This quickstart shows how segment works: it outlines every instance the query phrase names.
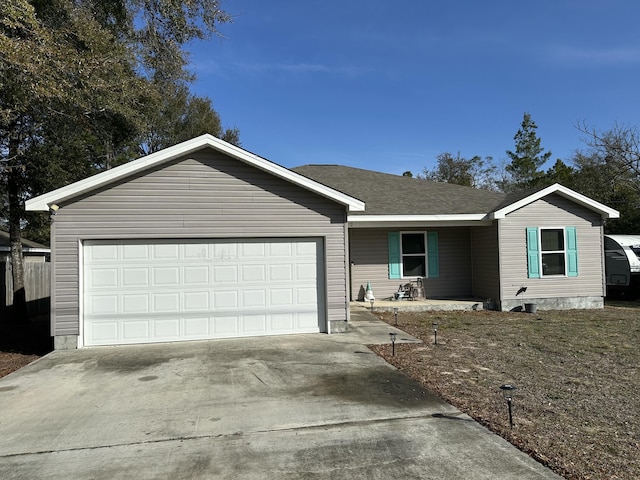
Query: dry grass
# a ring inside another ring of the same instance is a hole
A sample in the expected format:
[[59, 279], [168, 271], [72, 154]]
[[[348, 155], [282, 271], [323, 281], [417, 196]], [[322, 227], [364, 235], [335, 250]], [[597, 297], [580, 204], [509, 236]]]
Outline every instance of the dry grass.
[[[370, 347], [406, 374], [568, 479], [638, 479], [640, 474], [640, 304], [636, 302], [594, 311], [552, 311], [533, 314], [498, 312], [429, 312], [400, 314], [400, 328], [424, 341], [424, 345], [396, 345], [396, 357], [391, 357], [390, 345]], [[518, 388], [513, 402], [514, 429], [509, 428], [507, 404], [502, 397], [499, 385], [513, 382]], [[433, 345], [432, 322], [439, 323], [438, 346]], [[379, 317], [393, 325], [393, 314], [381, 313]]]

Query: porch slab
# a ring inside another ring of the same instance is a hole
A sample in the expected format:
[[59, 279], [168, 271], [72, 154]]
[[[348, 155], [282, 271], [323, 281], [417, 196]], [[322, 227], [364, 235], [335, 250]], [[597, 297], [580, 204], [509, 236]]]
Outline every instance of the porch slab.
[[[473, 311], [484, 310], [484, 305], [483, 300], [475, 299], [433, 299], [411, 300], [396, 300], [384, 299], [380, 300], [376, 299], [373, 305], [373, 311], [388, 312], [393, 312], [393, 308], [398, 308], [398, 311], [451, 311], [458, 310]], [[370, 302], [352, 301], [350, 304], [352, 308], [364, 308], [370, 311], [372, 310]]]

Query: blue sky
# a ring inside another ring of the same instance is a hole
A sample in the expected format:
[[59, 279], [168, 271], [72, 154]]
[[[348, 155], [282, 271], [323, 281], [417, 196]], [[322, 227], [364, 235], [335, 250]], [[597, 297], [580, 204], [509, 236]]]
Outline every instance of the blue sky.
[[545, 150], [568, 163], [575, 150], [586, 148], [576, 124], [584, 122], [603, 131], [617, 124], [640, 126], [640, 28], [640, 3], [635, 0], [543, 0], [532, 2], [459, 0], [441, 1], [401, 0], [225, 0], [222, 7], [235, 17], [234, 23], [222, 26], [223, 39], [212, 39], [192, 46], [192, 68], [197, 77], [193, 92], [211, 98], [225, 125], [240, 128], [242, 147], [288, 168], [309, 163], [340, 164], [398, 174], [410, 169], [414, 173], [434, 166], [437, 153], [447, 152], [493, 157], [496, 164], [507, 160], [505, 150], [514, 148], [513, 138], [526, 111], [532, 114]]

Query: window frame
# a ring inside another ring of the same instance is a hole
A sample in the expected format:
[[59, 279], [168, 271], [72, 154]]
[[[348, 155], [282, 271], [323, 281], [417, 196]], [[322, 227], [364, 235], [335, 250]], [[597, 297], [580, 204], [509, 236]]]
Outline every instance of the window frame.
[[[560, 227], [557, 226], [553, 227], [538, 227], [539, 265], [540, 278], [567, 277], [568, 275], [568, 268], [567, 264], [568, 260], [567, 255], [567, 235], [566, 226], [562, 226]], [[543, 250], [542, 233], [546, 230], [553, 230], [560, 231], [562, 235], [562, 242], [563, 250]], [[544, 264], [543, 259], [545, 254], [558, 254], [561, 253], [563, 257], [563, 273], [545, 274], [544, 271]]]
[[[428, 243], [427, 231], [399, 231], [400, 236], [399, 240], [400, 248], [400, 279], [408, 279], [427, 278], [429, 270]], [[409, 234], [417, 235], [423, 235], [424, 253], [412, 254], [405, 254], [403, 250], [403, 235], [411, 235]], [[404, 257], [420, 257], [424, 259], [424, 274], [422, 275], [406, 276], [404, 272]]]

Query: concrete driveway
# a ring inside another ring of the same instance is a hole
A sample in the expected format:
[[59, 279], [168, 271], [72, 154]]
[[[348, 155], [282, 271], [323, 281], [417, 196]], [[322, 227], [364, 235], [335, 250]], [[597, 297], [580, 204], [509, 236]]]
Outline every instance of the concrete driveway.
[[[55, 352], [0, 381], [0, 478], [7, 479], [272, 479], [543, 479], [560, 478], [413, 382], [369, 351], [362, 342], [387, 342], [389, 329], [362, 311], [354, 315], [354, 328], [350, 333], [333, 335], [302, 335], [94, 349]], [[413, 341], [406, 334], [400, 334], [401, 341]]]

